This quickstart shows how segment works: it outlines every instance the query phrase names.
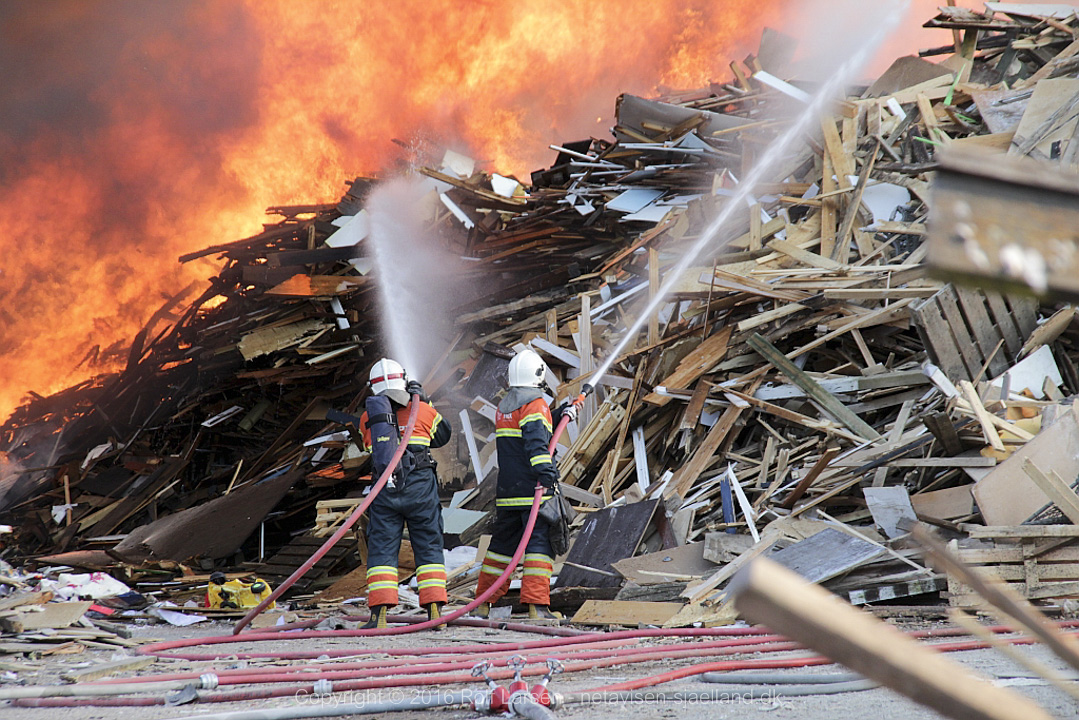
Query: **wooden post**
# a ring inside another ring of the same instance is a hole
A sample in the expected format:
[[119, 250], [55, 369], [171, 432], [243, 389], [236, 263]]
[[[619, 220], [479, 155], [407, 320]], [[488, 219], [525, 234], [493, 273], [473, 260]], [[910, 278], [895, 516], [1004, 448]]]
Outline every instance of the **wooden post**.
[[70, 485], [68, 473], [64, 473], [63, 478], [64, 498], [66, 522], [66, 526], [70, 526], [72, 521], [71, 502]]
[[[658, 252], [655, 248], [649, 247], [648, 252], [649, 292], [649, 298], [650, 302], [654, 300], [660, 288]], [[654, 345], [659, 342], [659, 328], [658, 307], [650, 315], [648, 319], [648, 333], [647, 340], [649, 346]]]
[[553, 307], [547, 311], [545, 319], [546, 339], [553, 344], [558, 344], [557, 338], [558, 334], [558, 313]]
[[740, 613], [750, 622], [762, 624], [946, 716], [964, 720], [1050, 720], [1051, 716], [1032, 701], [1013, 691], [999, 687], [867, 613], [857, 610], [821, 587], [807, 582], [791, 571], [766, 558], [758, 557], [731, 580], [729, 590]]
[[[581, 295], [581, 310], [578, 320], [580, 367], [580, 373], [583, 377], [594, 370], [592, 343], [592, 329], [590, 316], [591, 306], [591, 297], [586, 293]], [[582, 429], [586, 426], [593, 416], [597, 407], [594, 393], [586, 399], [580, 412], [578, 427]], [[599, 379], [593, 379], [594, 383]]]
[[760, 203], [756, 203], [749, 207], [749, 216], [750, 226], [748, 248], [750, 252], [758, 251], [762, 249], [762, 230], [761, 207]]

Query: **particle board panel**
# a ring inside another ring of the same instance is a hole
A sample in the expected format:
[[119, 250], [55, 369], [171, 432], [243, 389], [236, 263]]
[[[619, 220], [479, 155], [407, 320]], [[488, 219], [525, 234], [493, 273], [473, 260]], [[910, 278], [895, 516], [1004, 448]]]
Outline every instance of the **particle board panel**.
[[1079, 477], [1079, 424], [1073, 411], [1068, 410], [1057, 421], [1043, 430], [974, 485], [973, 494], [987, 525], [1020, 525], [1047, 505], [1050, 500], [1023, 470], [1023, 461], [1030, 458], [1040, 467], [1053, 468], [1061, 477], [1070, 478]]
[[572, 618], [573, 624], [602, 625], [624, 625], [634, 627], [641, 625], [663, 625], [683, 608], [683, 602], [661, 602], [610, 600], [606, 601], [590, 599], [586, 601]]

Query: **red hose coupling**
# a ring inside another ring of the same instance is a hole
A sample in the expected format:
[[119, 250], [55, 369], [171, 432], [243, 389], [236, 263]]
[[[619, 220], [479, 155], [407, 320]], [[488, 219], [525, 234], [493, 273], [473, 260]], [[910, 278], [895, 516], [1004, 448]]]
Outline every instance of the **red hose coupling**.
[[490, 663], [485, 660], [473, 666], [471, 673], [473, 677], [483, 677], [490, 691], [486, 693], [481, 693], [472, 701], [471, 706], [474, 711], [481, 712], [501, 713], [508, 710], [511, 693], [504, 687], [499, 686], [485, 673], [490, 667]]
[[515, 672], [515, 676], [508, 688], [509, 698], [520, 693], [529, 694], [528, 686], [526, 681], [522, 679], [523, 670], [527, 662], [525, 658], [520, 655], [514, 655], [509, 659], [507, 664], [513, 668]]
[[552, 707], [552, 697], [546, 686], [541, 684], [535, 684], [530, 691], [532, 697], [535, 702], [547, 707]]
[[549, 657], [546, 661], [548, 671], [537, 684], [532, 687], [531, 691], [531, 695], [534, 701], [547, 707], [555, 707], [558, 703], [558, 696], [549, 692], [547, 686], [553, 675], [558, 674], [564, 671], [563, 665], [556, 659]]
[[505, 687], [497, 686], [489, 692], [480, 694], [471, 702], [471, 707], [475, 712], [493, 713], [501, 713], [507, 711], [509, 707], [510, 693]]

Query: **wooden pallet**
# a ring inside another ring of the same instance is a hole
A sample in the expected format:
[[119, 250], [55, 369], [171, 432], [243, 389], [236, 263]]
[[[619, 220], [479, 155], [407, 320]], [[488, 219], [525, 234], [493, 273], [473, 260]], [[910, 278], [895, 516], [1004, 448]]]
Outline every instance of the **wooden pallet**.
[[987, 293], [949, 284], [926, 300], [911, 305], [911, 315], [931, 359], [954, 382], [975, 379], [983, 367], [987, 366], [986, 377], [992, 378], [1002, 374], [1017, 361], [1020, 350], [1037, 323], [1037, 301], [1032, 298]]
[[[258, 576], [267, 580], [274, 587], [287, 578], [319, 549], [326, 539], [310, 534], [304, 534], [296, 537], [265, 562], [254, 567], [254, 571]], [[357, 567], [360, 561], [357, 551], [357, 541], [355, 537], [346, 535], [333, 547], [301, 578], [292, 587], [292, 592], [307, 592], [324, 579], [345, 574]]]
[[[1028, 537], [1010, 541], [1001, 540], [963, 547], [953, 540], [950, 547], [960, 560], [986, 575], [1005, 581], [1014, 590], [1027, 599], [1033, 601], [1079, 597], [1079, 548], [1074, 537]], [[949, 573], [947, 594], [952, 607], [974, 607], [983, 604], [980, 597]], [[1021, 526], [1035, 528], [1052, 526]]]
[[320, 501], [316, 502], [316, 514], [315, 525], [311, 533], [314, 537], [325, 538], [334, 533], [363, 501], [363, 498], [345, 498]]

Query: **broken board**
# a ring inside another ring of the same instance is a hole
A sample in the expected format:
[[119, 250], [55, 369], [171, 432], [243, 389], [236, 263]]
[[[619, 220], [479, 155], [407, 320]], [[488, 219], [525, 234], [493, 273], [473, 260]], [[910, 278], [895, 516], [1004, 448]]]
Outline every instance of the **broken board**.
[[704, 542], [697, 542], [666, 550], [662, 550], [635, 557], [628, 557], [612, 564], [614, 569], [628, 580], [639, 585], [648, 585], [673, 582], [685, 582], [705, 576], [715, 571], [718, 567], [715, 563], [704, 559]]

